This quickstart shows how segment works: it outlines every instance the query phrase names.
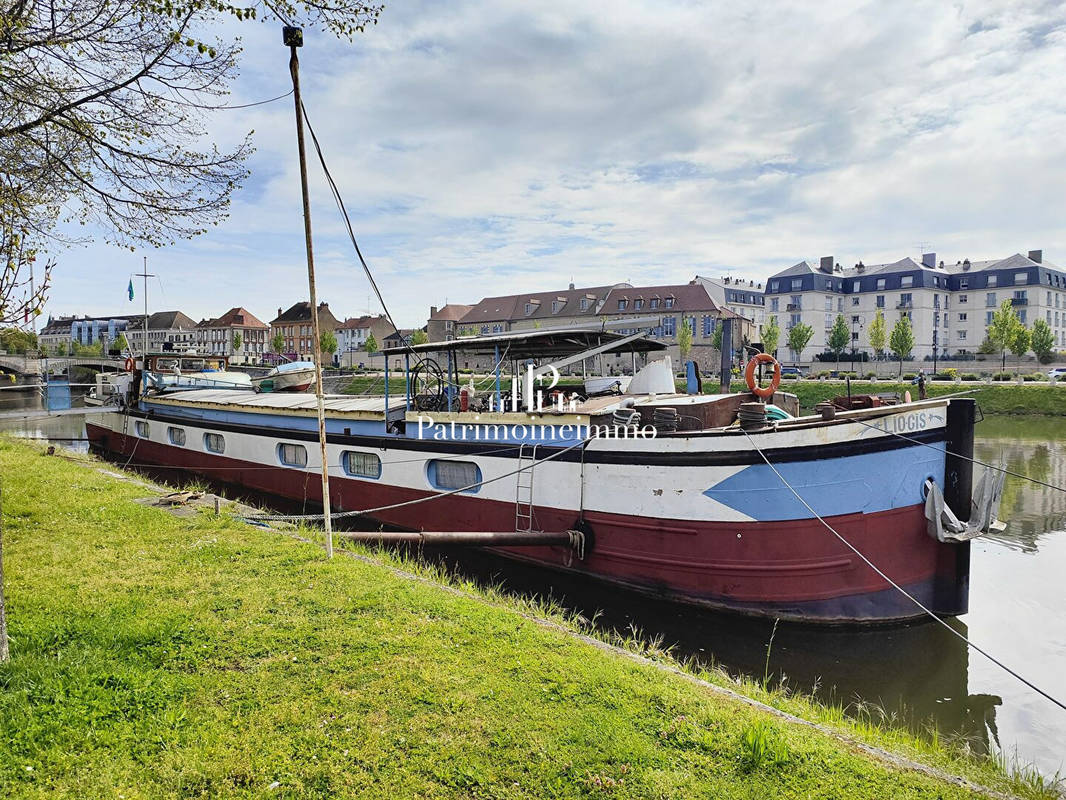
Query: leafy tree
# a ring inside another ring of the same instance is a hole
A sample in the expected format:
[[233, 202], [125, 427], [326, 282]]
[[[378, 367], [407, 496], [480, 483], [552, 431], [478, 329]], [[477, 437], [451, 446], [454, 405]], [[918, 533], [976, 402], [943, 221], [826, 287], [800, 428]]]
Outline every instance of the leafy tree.
[[115, 347], [121, 352], [127, 352], [131, 350], [128, 340], [125, 333], [120, 333], [115, 342]]
[[808, 344], [813, 336], [814, 331], [811, 326], [804, 323], [798, 323], [789, 330], [787, 340], [789, 349], [795, 354], [796, 360], [802, 360], [802, 352]]
[[[52, 226], [56, 212], [53, 208], [24, 210], [36, 202], [36, 198], [19, 183], [18, 174], [10, 174], [6, 159], [0, 148], [0, 324], [24, 324], [40, 314], [48, 291], [54, 261], [37, 264], [39, 238], [36, 234], [38, 228]], [[3, 50], [0, 48], [0, 82], [3, 81]], [[0, 32], [4, 12], [0, 9]], [[18, 168], [16, 161], [10, 171], [15, 172]]]
[[285, 342], [283, 335], [280, 330], [275, 333], [271, 339], [271, 348], [273, 353], [281, 354], [283, 350]]
[[422, 330], [416, 330], [410, 338], [410, 344], [415, 345], [424, 344], [428, 342], [428, 334]]
[[987, 355], [996, 353], [996, 349], [987, 334], [978, 349], [978, 353]]
[[1002, 358], [1001, 369], [1005, 371], [1005, 352], [1011, 348], [1018, 334], [1016, 329], [1023, 327], [1011, 302], [1008, 298], [1003, 301], [999, 308], [993, 314], [992, 319], [987, 329], [987, 337], [995, 351], [1000, 351]]
[[320, 333], [319, 345], [322, 352], [327, 353], [331, 356], [338, 350], [338, 341], [333, 331], [325, 330]]
[[836, 356], [836, 365], [839, 371], [839, 365], [840, 355], [847, 345], [850, 339], [850, 332], [848, 328], [846, 320], [842, 314], [838, 314], [831, 329], [828, 341], [828, 348]]
[[[59, 341], [55, 346], [55, 354], [58, 356], [64, 356], [67, 354], [68, 346], [67, 342], [63, 341]], [[120, 338], [124, 339], [124, 335]]]
[[1045, 320], [1041, 319], [1037, 319], [1033, 325], [1031, 333], [1031, 347], [1041, 364], [1046, 364], [1052, 361], [1055, 344], [1055, 338], [1052, 330]]
[[239, 330], [233, 333], [232, 338], [232, 348], [235, 353], [239, 351], [243, 342], [242, 335]]
[[372, 354], [378, 351], [379, 347], [376, 339], [373, 333], [371, 332], [365, 341], [364, 348], [368, 354]]
[[712, 346], [721, 353], [722, 348], [723, 332], [723, 327], [720, 320], [717, 325], [716, 325], [712, 339]]
[[906, 314], [902, 314], [894, 326], [890, 337], [889, 346], [899, 360], [899, 375], [902, 376], [902, 367], [903, 359], [910, 354], [914, 346], [914, 335], [910, 317]]
[[251, 0], [243, 6], [205, 0], [174, 3], [151, 0], [40, 0], [6, 3], [0, 10], [0, 110], [0, 172], [18, 174], [22, 185], [58, 204], [73, 208], [76, 220], [102, 224], [116, 242], [158, 244], [198, 234], [223, 218], [232, 195], [247, 175], [244, 163], [252, 149], [249, 136], [229, 152], [220, 152], [212, 143], [206, 121], [225, 105], [224, 98], [238, 72], [239, 38], [231, 33], [219, 39], [229, 20], [274, 19], [323, 29], [348, 38], [376, 21], [382, 8], [357, 0]]
[[1019, 321], [1018, 325], [1015, 329], [1014, 334], [1010, 343], [1010, 351], [1017, 357], [1023, 357], [1030, 347], [1031, 334], [1028, 328]]
[[10, 353], [16, 353], [23, 354], [30, 350], [35, 350], [37, 346], [37, 337], [32, 332], [13, 327], [0, 329], [0, 348]]
[[771, 316], [768, 324], [764, 327], [762, 336], [764, 351], [772, 355], [775, 354], [777, 350], [780, 337], [780, 330], [776, 314]]
[[680, 361], [685, 362], [691, 350], [693, 337], [693, 333], [691, 325], [688, 319], [684, 319], [677, 335], [677, 340], [679, 351]]
[[887, 333], [885, 320], [882, 310], [878, 308], [875, 317], [868, 330], [868, 338], [870, 346], [879, 357], [882, 354], [885, 348], [887, 341]]

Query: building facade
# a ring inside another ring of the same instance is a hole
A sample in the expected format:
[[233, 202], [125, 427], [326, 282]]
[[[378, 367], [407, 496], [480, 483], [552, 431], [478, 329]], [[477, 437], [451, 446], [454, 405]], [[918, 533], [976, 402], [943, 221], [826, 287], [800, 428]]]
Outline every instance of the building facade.
[[[108, 349], [113, 349], [123, 335], [134, 352], [143, 353], [144, 327], [144, 315], [95, 317], [78, 316], [51, 318], [39, 335], [40, 346], [50, 352], [57, 352], [57, 346], [71, 353], [75, 346], [96, 346], [101, 344]], [[166, 311], [150, 314], [148, 318], [148, 349], [157, 352], [167, 349], [182, 350], [196, 347], [196, 323], [181, 311]]]
[[[196, 336], [196, 346], [198, 351], [205, 354], [222, 355], [229, 357], [232, 363], [260, 363], [268, 350], [269, 326], [242, 307], [234, 307], [218, 318], [202, 321], [197, 325]], [[240, 346], [235, 348], [234, 342], [238, 333], [240, 338]]]
[[431, 307], [426, 329], [428, 341], [447, 341], [456, 338], [456, 325], [464, 316], [470, 312], [473, 306], [458, 304], [447, 304], [439, 309], [435, 306]]
[[801, 353], [790, 352], [791, 358], [806, 362], [828, 349], [829, 334], [838, 314], [843, 315], [855, 350], [874, 355], [869, 339], [869, 327], [879, 311], [884, 315], [887, 337], [902, 314], [911, 318], [915, 343], [911, 356], [922, 361], [976, 353], [983, 342], [993, 313], [1005, 299], [1010, 301], [1024, 324], [1031, 326], [1036, 319], [1044, 319], [1052, 329], [1057, 347], [1066, 347], [1066, 271], [1044, 261], [1040, 249], [1024, 255], [1018, 253], [1002, 259], [978, 261], [962, 260], [950, 265], [936, 259], [936, 253], [925, 253], [919, 263], [908, 257], [888, 264], [865, 265], [861, 262], [850, 268], [842, 268], [831, 256], [823, 257], [817, 268], [803, 261], [769, 278], [766, 288], [766, 315], [776, 315], [782, 332], [778, 352], [787, 353], [788, 330], [801, 322], [812, 327], [814, 335]]
[[384, 345], [384, 340], [395, 330], [384, 315], [372, 316], [367, 315], [357, 318], [350, 318], [339, 324], [335, 332], [338, 342], [338, 350], [336, 356], [337, 364], [346, 368], [383, 366], [381, 355], [375, 357], [366, 351], [366, 343], [372, 333], [378, 345], [378, 352]]
[[695, 280], [703, 285], [719, 308], [724, 308], [752, 322], [754, 327], [749, 329], [755, 341], [761, 341], [762, 330], [767, 319], [765, 307], [765, 291], [761, 281], [745, 280], [729, 276], [717, 280], [696, 275]]
[[[278, 309], [277, 317], [270, 322], [270, 352], [277, 352], [273, 346], [274, 340], [279, 334], [283, 342], [280, 354], [291, 360], [313, 360], [315, 346], [312, 326], [311, 304], [305, 300], [293, 305], [287, 310]], [[319, 328], [322, 333], [328, 331], [334, 333], [340, 323], [331, 312], [327, 303], [323, 302], [318, 305]]]

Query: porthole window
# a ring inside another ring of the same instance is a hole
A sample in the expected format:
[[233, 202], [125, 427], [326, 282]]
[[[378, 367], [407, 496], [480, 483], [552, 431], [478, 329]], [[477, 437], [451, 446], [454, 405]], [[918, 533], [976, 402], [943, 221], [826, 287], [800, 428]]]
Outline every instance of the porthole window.
[[150, 431], [148, 422], [138, 421], [135, 424], [135, 430], [138, 437], [143, 438], [149, 438]]
[[225, 451], [225, 442], [224, 438], [221, 434], [211, 433], [204, 433], [204, 446], [207, 451], [220, 454]]
[[186, 442], [186, 433], [184, 429], [175, 427], [168, 427], [168, 437], [171, 444], [178, 446], [185, 446]]
[[287, 466], [294, 467], [303, 467], [307, 465], [307, 451], [304, 446], [295, 444], [283, 444], [278, 444], [278, 458], [281, 463]]
[[454, 490], [472, 486], [475, 488], [467, 489], [468, 493], [476, 493], [480, 487], [475, 485], [481, 482], [481, 471], [476, 463], [467, 461], [458, 461], [439, 459], [435, 459], [428, 462], [428, 477], [431, 484], [434, 488], [445, 490]]
[[351, 476], [378, 479], [381, 474], [381, 460], [376, 454], [372, 453], [352, 451], [345, 451], [342, 455], [342, 465], [345, 473]]

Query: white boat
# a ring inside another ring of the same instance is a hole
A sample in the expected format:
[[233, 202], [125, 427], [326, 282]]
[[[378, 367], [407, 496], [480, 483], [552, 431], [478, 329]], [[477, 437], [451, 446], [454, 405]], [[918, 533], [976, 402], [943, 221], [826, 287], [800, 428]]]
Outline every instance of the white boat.
[[204, 356], [193, 353], [181, 354], [165, 353], [163, 354], [149, 354], [145, 359], [144, 378], [145, 386], [165, 391], [184, 389], [210, 388], [225, 389], [252, 389], [252, 378], [247, 373], [228, 370], [228, 359], [223, 356]]
[[263, 376], [252, 377], [252, 383], [257, 391], [264, 392], [302, 392], [307, 390], [315, 380], [315, 366], [313, 362], [303, 361], [296, 361], [278, 365]]

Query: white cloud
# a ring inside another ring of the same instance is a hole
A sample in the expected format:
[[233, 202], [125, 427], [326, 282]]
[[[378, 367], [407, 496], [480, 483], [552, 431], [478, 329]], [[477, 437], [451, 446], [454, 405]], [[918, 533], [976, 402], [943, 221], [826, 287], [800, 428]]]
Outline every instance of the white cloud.
[[[621, 280], [673, 282], [729, 269], [758, 278], [803, 259], [834, 252], [840, 261], [895, 259], [928, 242], [946, 258], [991, 257], [1042, 246], [1048, 259], [1066, 263], [1065, 201], [1057, 180], [1066, 165], [1060, 71], [1066, 44], [1066, 12], [1054, 3], [935, 3], [762, 4], [746, 7], [688, 3], [472, 2], [389, 5], [378, 25], [349, 46], [309, 32], [302, 56], [306, 106], [350, 210], [361, 245], [401, 325], [423, 324], [429, 305], [476, 300], [487, 294]], [[271, 105], [220, 114], [211, 127], [220, 143], [256, 128], [255, 177], [235, 204], [231, 221], [199, 240], [152, 254], [153, 271], [163, 274], [169, 304], [199, 318], [241, 303], [263, 318], [307, 295], [291, 98]], [[122, 306], [126, 277], [141, 261], [99, 246], [63, 255], [50, 312], [104, 313]], [[364, 312], [368, 292], [311, 151], [310, 160], [321, 295], [340, 314]], [[233, 103], [273, 96], [287, 90], [286, 52], [274, 26], [245, 27], [246, 61]]]

